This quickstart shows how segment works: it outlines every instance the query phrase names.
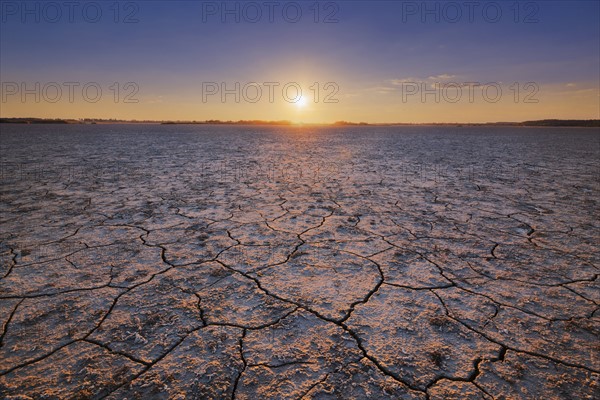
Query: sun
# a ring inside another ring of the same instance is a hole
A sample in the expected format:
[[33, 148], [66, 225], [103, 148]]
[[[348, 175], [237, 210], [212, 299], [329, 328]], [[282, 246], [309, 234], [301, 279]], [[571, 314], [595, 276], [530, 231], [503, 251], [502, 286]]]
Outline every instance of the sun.
[[296, 102], [295, 103], [296, 107], [300, 108], [304, 108], [307, 104], [307, 100], [305, 96], [300, 96]]

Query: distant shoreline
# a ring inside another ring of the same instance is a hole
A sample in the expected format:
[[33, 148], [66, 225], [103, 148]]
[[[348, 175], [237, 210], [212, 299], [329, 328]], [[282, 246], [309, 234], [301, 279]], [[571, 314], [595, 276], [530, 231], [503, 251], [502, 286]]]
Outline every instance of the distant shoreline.
[[289, 121], [274, 121], [252, 120], [226, 121], [216, 120], [194, 121], [161, 121], [141, 120], [91, 119], [82, 119], [78, 120], [66, 119], [24, 118], [0, 118], [0, 123], [13, 124], [86, 124], [90, 125], [97, 124], [145, 124], [168, 125], [229, 125], [262, 126], [323, 126], [332, 127], [355, 126], [379, 127], [398, 126], [449, 126], [456, 127], [489, 126], [532, 127], [579, 127], [596, 128], [600, 127], [600, 119], [584, 120], [573, 120], [551, 119], [517, 122], [462, 123], [458, 122], [454, 123], [373, 123], [340, 121], [333, 123], [296, 123]]

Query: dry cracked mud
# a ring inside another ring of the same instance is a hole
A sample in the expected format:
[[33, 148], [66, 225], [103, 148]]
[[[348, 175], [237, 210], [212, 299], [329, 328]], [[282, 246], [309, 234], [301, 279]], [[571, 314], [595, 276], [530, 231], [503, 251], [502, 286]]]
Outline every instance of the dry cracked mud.
[[594, 399], [600, 392], [600, 207], [600, 133], [594, 129], [459, 128], [443, 127], [362, 128], [143, 126], [3, 126], [0, 216], [0, 397], [7, 399], [258, 399]]

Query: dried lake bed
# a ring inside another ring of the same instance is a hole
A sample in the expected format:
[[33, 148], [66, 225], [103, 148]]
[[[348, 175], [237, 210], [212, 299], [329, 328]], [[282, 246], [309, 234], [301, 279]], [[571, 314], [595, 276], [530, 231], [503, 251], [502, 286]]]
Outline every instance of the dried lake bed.
[[0, 218], [0, 397], [8, 399], [108, 398], [113, 399], [289, 399], [592, 399], [600, 391], [600, 250], [600, 132], [596, 129], [485, 127], [341, 127], [337, 128], [174, 125], [7, 125], [0, 126]]

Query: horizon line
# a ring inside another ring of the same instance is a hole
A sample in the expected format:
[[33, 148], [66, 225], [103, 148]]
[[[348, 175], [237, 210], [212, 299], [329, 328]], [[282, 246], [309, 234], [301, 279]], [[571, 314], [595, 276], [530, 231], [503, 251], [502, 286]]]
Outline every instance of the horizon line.
[[0, 117], [0, 123], [31, 124], [42, 124], [46, 123], [65, 124], [149, 124], [176, 125], [256, 125], [289, 126], [299, 125], [314, 126], [397, 126], [401, 125], [416, 126], [422, 125], [453, 126], [465, 125], [470, 126], [491, 125], [500, 126], [504, 125], [509, 126], [569, 126], [600, 127], [600, 119], [550, 119], [515, 121], [462, 122], [458, 121], [453, 122], [356, 122], [343, 120], [334, 122], [298, 122], [287, 120], [220, 120], [216, 119], [198, 120], [148, 120], [105, 118], [50, 118], [28, 117]]

